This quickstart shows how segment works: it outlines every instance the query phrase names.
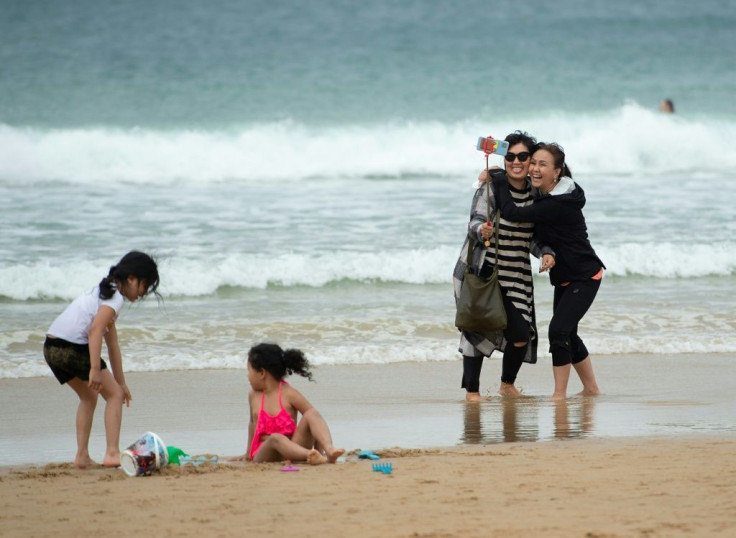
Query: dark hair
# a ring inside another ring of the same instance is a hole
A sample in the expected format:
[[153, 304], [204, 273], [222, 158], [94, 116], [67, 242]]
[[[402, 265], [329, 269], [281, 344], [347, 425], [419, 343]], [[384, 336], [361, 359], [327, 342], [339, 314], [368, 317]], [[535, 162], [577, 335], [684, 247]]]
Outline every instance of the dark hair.
[[553, 156], [554, 162], [554, 168], [561, 168], [561, 177], [568, 177], [572, 179], [572, 173], [565, 161], [565, 153], [562, 147], [556, 143], [547, 143], [541, 142], [537, 144], [535, 151], [540, 150], [546, 150]]
[[150, 255], [137, 251], [131, 251], [121, 258], [117, 265], [111, 266], [108, 275], [100, 281], [99, 286], [100, 290], [99, 295], [101, 299], [110, 299], [114, 294], [117, 284], [125, 286], [129, 275], [143, 281], [147, 290], [146, 294], [153, 293], [158, 297], [160, 297], [156, 290], [159, 284], [159, 276], [156, 263]]
[[252, 347], [248, 353], [248, 361], [255, 370], [265, 370], [271, 374], [276, 379], [280, 381], [289, 375], [295, 373], [312, 381], [312, 375], [310, 371], [310, 365], [303, 352], [297, 349], [288, 349], [284, 351], [279, 345], [270, 343], [261, 343]]
[[527, 133], [519, 130], [517, 130], [510, 134], [505, 137], [505, 141], [507, 141], [510, 146], [520, 143], [525, 145], [530, 153], [533, 153], [536, 149], [537, 143], [536, 139]]

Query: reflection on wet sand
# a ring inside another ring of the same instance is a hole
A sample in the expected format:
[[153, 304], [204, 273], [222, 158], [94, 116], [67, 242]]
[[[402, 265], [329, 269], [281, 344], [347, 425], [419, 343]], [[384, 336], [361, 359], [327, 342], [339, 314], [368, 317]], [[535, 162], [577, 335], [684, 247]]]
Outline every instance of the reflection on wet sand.
[[459, 441], [464, 444], [479, 444], [509, 442], [535, 441], [554, 438], [576, 438], [592, 434], [594, 429], [594, 410], [596, 398], [585, 397], [575, 398], [557, 402], [551, 402], [545, 398], [522, 397], [520, 398], [497, 398], [480, 402], [465, 403], [463, 433]]
[[553, 402], [555, 407], [554, 418], [554, 434], [555, 438], [573, 438], [582, 437], [593, 432], [594, 424], [594, 406], [597, 399], [594, 397], [580, 397], [580, 398], [564, 400]]

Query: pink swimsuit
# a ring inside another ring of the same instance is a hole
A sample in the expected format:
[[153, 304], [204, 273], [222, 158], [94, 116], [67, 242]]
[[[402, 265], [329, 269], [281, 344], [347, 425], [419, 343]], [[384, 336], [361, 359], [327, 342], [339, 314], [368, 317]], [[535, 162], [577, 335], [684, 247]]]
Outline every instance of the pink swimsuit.
[[293, 418], [284, 408], [282, 403], [281, 394], [282, 384], [287, 383], [284, 381], [279, 382], [279, 402], [280, 410], [277, 415], [273, 416], [267, 413], [264, 407], [265, 399], [265, 392], [262, 394], [261, 405], [253, 438], [250, 453], [251, 460], [253, 459], [262, 443], [262, 437], [278, 433], [290, 438], [295, 434], [296, 424]]

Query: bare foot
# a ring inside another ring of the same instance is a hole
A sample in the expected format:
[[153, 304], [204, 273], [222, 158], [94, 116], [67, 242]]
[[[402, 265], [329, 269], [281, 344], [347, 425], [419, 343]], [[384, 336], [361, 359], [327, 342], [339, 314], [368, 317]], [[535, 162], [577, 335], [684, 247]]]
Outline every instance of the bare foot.
[[334, 448], [334, 447], [330, 450], [326, 450], [327, 463], [335, 463], [337, 460], [345, 451], [343, 448]]
[[478, 402], [482, 401], [482, 398], [479, 392], [467, 392], [466, 395], [466, 402]]
[[310, 465], [318, 465], [323, 464], [328, 462], [328, 458], [315, 449], [314, 448], [309, 451], [306, 460]]
[[104, 467], [113, 468], [120, 466], [120, 454], [119, 452], [116, 454], [106, 454], [103, 460], [102, 464]]
[[499, 395], [506, 397], [516, 397], [521, 396], [521, 392], [512, 384], [501, 382], [499, 390]]
[[79, 469], [88, 469], [88, 468], [97, 466], [99, 465], [95, 462], [88, 456], [77, 456], [74, 461], [74, 466]]
[[579, 396], [595, 396], [600, 395], [600, 391], [596, 386], [595, 388], [589, 389], [585, 389], [578, 393], [576, 394]]
[[550, 397], [550, 401], [556, 402], [557, 401], [563, 401], [567, 399], [567, 398], [566, 394], [561, 394], [555, 393]]

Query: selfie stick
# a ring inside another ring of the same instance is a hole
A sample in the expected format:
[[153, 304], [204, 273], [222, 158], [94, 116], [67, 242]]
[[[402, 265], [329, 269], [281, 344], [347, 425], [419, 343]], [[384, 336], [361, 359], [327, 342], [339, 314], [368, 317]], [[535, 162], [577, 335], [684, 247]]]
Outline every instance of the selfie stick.
[[[488, 181], [490, 181], [489, 163], [489, 156], [493, 151], [494, 146], [493, 141], [493, 137], [489, 135], [488, 138], [491, 143], [485, 146], [483, 149], [485, 155], [486, 165], [486, 170], [488, 178]], [[487, 206], [490, 212], [490, 186], [487, 185]], [[491, 227], [492, 223], [490, 219], [490, 213], [488, 213], [487, 218], [487, 226]], [[490, 242], [487, 238], [484, 242], [485, 247], [490, 247]], [[490, 152], [488, 149], [490, 146]]]

